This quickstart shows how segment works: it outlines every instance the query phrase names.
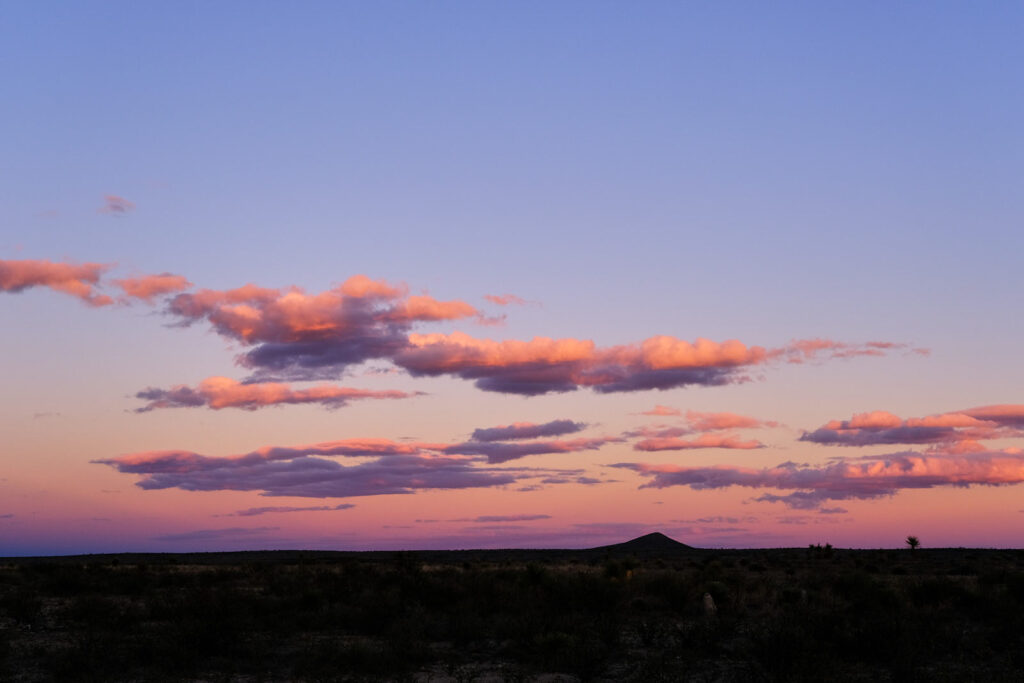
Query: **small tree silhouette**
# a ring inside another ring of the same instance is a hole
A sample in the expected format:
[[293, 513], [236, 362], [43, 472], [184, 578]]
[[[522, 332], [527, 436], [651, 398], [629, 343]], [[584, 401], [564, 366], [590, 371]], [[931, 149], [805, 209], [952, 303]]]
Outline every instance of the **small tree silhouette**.
[[906, 543], [912, 551], [919, 547], [920, 543], [919, 539], [915, 536], [911, 535], [906, 538]]

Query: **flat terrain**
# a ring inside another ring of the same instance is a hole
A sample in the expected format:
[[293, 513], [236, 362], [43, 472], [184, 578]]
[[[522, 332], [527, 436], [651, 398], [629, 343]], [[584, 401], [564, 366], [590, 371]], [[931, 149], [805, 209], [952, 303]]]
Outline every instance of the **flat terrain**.
[[589, 550], [402, 552], [363, 553], [295, 551], [198, 554], [138, 554], [0, 559], [0, 680], [7, 681], [286, 681], [408, 680], [429, 681], [633, 680], [638, 681], [1024, 681], [1024, 551], [957, 549], [880, 550], [800, 549], [713, 551], [647, 542]]

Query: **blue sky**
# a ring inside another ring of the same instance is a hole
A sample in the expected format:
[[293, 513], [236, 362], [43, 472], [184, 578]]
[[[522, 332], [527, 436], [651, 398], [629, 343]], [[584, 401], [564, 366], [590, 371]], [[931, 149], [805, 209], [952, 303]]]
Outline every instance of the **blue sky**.
[[[978, 405], [1019, 403], [1024, 370], [1019, 361], [1024, 153], [1019, 121], [1024, 120], [1024, 7], [1013, 3], [503, 3], [14, 2], [0, 6], [0, 82], [4, 83], [0, 177], [0, 258], [115, 263], [122, 273], [180, 272], [200, 287], [226, 290], [246, 283], [322, 291], [359, 272], [479, 306], [485, 294], [513, 293], [536, 304], [509, 310], [507, 326], [478, 333], [496, 338], [583, 337], [605, 345], [630, 343], [658, 334], [781, 346], [793, 339], [888, 340], [929, 347], [931, 358], [866, 360], [820, 367], [767, 369], [761, 382], [717, 389], [687, 389], [681, 396], [707, 391], [719, 409], [764, 414], [782, 405], [781, 420], [810, 429], [825, 419], [880, 408], [918, 416]], [[169, 331], [153, 311], [98, 313], [53, 293], [29, 292], [3, 300], [1, 347], [19, 384], [33, 385], [40, 405], [61, 396], [72, 406], [107, 380], [96, 401], [116, 412], [137, 389], [239, 374], [222, 342], [203, 329]], [[417, 383], [435, 393], [438, 415], [482, 399], [453, 379]], [[326, 432], [338, 414], [275, 411], [274, 423], [304, 443], [295, 424]], [[516, 396], [479, 419], [514, 421], [529, 402]], [[135, 207], [121, 216], [98, 212], [107, 194], [127, 198]], [[612, 396], [592, 409], [601, 421], [623, 406]], [[561, 404], [539, 397], [529, 405], [567, 417]], [[165, 447], [139, 437], [125, 451]], [[223, 436], [223, 454], [248, 450]], [[644, 404], [673, 400], [660, 392], [643, 398]]]

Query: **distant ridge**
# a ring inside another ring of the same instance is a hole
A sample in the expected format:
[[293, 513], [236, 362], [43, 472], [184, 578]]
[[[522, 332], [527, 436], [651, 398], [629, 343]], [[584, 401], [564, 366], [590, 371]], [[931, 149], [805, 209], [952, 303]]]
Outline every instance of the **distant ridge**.
[[692, 547], [677, 541], [659, 532], [654, 532], [622, 543], [598, 547], [593, 550], [621, 551], [630, 552], [658, 552], [688, 550], [692, 550]]

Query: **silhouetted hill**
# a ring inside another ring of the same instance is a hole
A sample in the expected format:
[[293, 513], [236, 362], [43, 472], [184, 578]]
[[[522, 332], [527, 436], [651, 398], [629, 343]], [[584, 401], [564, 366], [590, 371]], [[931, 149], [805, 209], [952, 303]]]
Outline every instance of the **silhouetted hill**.
[[692, 547], [677, 541], [659, 532], [655, 532], [618, 544], [603, 546], [593, 549], [598, 550], [629, 552], [642, 552], [646, 553], [687, 550], [692, 550]]

